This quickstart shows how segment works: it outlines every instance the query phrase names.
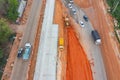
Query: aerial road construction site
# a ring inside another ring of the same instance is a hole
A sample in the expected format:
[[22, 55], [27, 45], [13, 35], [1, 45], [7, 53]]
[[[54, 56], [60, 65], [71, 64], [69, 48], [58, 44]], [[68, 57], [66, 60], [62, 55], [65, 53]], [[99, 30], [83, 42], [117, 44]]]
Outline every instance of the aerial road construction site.
[[[17, 22], [22, 28], [22, 31], [19, 32], [19, 30], [10, 53], [6, 66], [3, 73], [2, 80], [120, 80], [120, 75], [119, 77], [120, 69], [120, 54], [119, 52], [120, 48], [114, 33], [113, 23], [111, 19], [111, 16], [107, 13], [106, 4], [105, 0], [28, 0], [25, 4], [27, 5], [22, 8], [26, 8], [24, 10], [20, 8], [23, 13], [21, 18], [18, 19]], [[23, 1], [27, 1], [25, 0], [20, 0]]]

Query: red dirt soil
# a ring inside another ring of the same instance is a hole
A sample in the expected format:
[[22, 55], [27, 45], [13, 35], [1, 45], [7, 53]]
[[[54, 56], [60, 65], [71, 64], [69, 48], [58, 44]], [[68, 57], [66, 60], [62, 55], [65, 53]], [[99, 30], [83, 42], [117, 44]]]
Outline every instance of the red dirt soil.
[[66, 80], [93, 80], [92, 72], [91, 69], [90, 64], [84, 51], [82, 47], [79, 42], [79, 40], [78, 40], [74, 31], [72, 28], [67, 28], [68, 43], [67, 50], [68, 50], [67, 53], [68, 51], [67, 58], [67, 69], [66, 76]]
[[16, 57], [18, 55], [16, 54], [20, 43], [20, 42], [19, 38], [23, 35], [20, 33], [19, 33], [15, 36], [17, 37], [14, 42], [10, 53], [9, 56], [8, 60], [5, 67], [1, 80], [9, 80], [9, 78], [10, 78], [13, 67], [10, 65], [13, 65]]
[[66, 76], [66, 58], [67, 54], [66, 43], [66, 36], [64, 28], [65, 24], [64, 26], [64, 20], [63, 15], [64, 17], [64, 10], [65, 12], [64, 8], [65, 9], [62, 4], [61, 1], [62, 0], [56, 0], [55, 6], [54, 19], [53, 23], [56, 24], [60, 25], [59, 26], [59, 38], [63, 38], [64, 40], [64, 44], [65, 42], [64, 46], [64, 50], [62, 50], [62, 51], [58, 49], [58, 57], [57, 55], [58, 61], [58, 66], [60, 67], [57, 67], [57, 71], [58, 69], [57, 74], [57, 80], [65, 80]]
[[[100, 34], [102, 41], [101, 47], [102, 53], [102, 55], [106, 71], [107, 77], [108, 80], [120, 80], [120, 75], [119, 77], [120, 70], [120, 66], [118, 58], [118, 56], [115, 56], [119, 54], [118, 49], [119, 49], [117, 39], [115, 37], [114, 32], [113, 34], [114, 30], [113, 23], [111, 18], [109, 14], [107, 13], [105, 5], [106, 3], [105, 1], [107, 0], [84, 0], [86, 1], [80, 0], [74, 0], [76, 4], [77, 4], [84, 9], [89, 18], [92, 23], [93, 27], [98, 30], [98, 31]], [[86, 6], [89, 2], [90, 6]], [[81, 4], [80, 1], [83, 1]], [[85, 5], [82, 5], [83, 4]]]
[[75, 4], [79, 5], [83, 5], [79, 7], [86, 8], [88, 7], [91, 6], [90, 2], [92, 1], [86, 0], [74, 0], [75, 2]]

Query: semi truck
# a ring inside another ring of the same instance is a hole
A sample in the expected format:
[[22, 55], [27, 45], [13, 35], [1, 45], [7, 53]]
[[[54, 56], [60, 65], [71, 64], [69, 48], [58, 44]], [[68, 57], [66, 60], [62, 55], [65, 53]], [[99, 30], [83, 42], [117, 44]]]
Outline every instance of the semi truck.
[[98, 32], [96, 31], [98, 30], [92, 30], [91, 33], [95, 43], [97, 45], [101, 43], [101, 39]]
[[23, 60], [28, 60], [31, 52], [31, 44], [30, 43], [26, 43], [25, 46], [25, 50], [23, 56]]

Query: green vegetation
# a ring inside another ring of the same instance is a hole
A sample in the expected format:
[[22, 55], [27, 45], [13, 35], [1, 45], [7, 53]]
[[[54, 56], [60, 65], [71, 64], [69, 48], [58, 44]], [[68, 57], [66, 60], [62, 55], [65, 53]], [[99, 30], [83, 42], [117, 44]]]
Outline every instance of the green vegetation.
[[0, 0], [0, 10], [4, 8], [5, 0]]
[[0, 79], [1, 79], [3, 71], [2, 69], [5, 64], [4, 65], [3, 58], [3, 51], [0, 47]]
[[0, 58], [0, 80], [1, 80], [2, 75], [4, 70], [5, 65], [7, 61], [6, 59], [9, 57], [6, 56], [4, 54], [2, 58]]
[[6, 20], [2, 18], [0, 18], [0, 78], [1, 80], [2, 73], [6, 63], [6, 60], [8, 56], [8, 54], [6, 54], [7, 46], [7, 44], [5, 47], [5, 43], [7, 43], [9, 39], [9, 38], [12, 33], [11, 29], [10, 29]]
[[12, 33], [12, 32], [7, 23], [5, 19], [1, 18], [0, 21], [0, 58], [3, 58], [3, 51], [1, 47], [1, 45], [2, 45], [7, 42], [9, 38]]
[[18, 10], [18, 3], [19, 5], [18, 0], [8, 0], [8, 5], [7, 14], [7, 18], [12, 21], [15, 21], [17, 19], [18, 15], [17, 8]]
[[113, 17], [117, 20], [117, 26], [114, 27], [114, 31], [117, 39], [120, 44], [120, 39], [118, 37], [119, 34], [117, 34], [116, 30], [119, 30], [120, 28], [120, 0], [107, 0], [107, 2], [110, 7], [110, 12]]
[[10, 45], [10, 42], [7, 41], [9, 40], [13, 41], [15, 39], [13, 37], [15, 36], [11, 35], [12, 33], [12, 31], [9, 27], [6, 19], [3, 18], [6, 18], [10, 21], [14, 22], [17, 18], [18, 16], [18, 12], [17, 11], [19, 3], [18, 0], [0, 0], [0, 80], [1, 80], [1, 79], [5, 65], [7, 61], [7, 59], [9, 55], [10, 47], [7, 45]]
[[13, 33], [12, 32], [7, 23], [5, 19], [1, 18], [0, 21], [0, 44], [5, 43], [7, 41], [8, 41], [9, 36]]
[[18, 0], [0, 0], [0, 16], [5, 17], [11, 21], [15, 21], [16, 20], [18, 16], [18, 12], [17, 11], [19, 3]]
[[5, 8], [7, 1], [8, 0], [0, 0], [0, 16], [6, 14], [6, 6]]
[[1, 48], [0, 49], [0, 58], [4, 57], [3, 56], [3, 52]]
[[115, 34], [118, 41], [120, 44], [120, 40], [118, 36], [116, 31], [115, 30]]
[[0, 70], [0, 80], [2, 76], [2, 72]]
[[118, 21], [118, 27], [120, 30], [120, 0], [107, 0], [107, 2], [110, 7], [111, 11], [110, 12], [114, 18]]

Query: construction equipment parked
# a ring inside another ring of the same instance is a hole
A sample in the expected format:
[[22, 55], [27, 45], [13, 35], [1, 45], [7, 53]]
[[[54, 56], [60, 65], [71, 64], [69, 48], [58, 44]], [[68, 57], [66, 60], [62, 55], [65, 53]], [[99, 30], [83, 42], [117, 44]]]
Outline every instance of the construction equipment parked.
[[92, 30], [92, 32], [91, 33], [96, 45], [100, 44], [101, 43], [101, 39], [97, 31], [96, 30]]
[[63, 13], [63, 18], [65, 25], [66, 26], [70, 26], [70, 22], [68, 13], [66, 12]]
[[69, 18], [67, 17], [65, 17], [65, 25], [68, 26], [70, 25], [69, 20]]
[[26, 43], [25, 46], [25, 51], [23, 55], [23, 60], [28, 60], [30, 55], [31, 49], [31, 44], [30, 43]]
[[63, 38], [59, 38], [59, 49], [62, 50], [64, 49], [64, 39]]

